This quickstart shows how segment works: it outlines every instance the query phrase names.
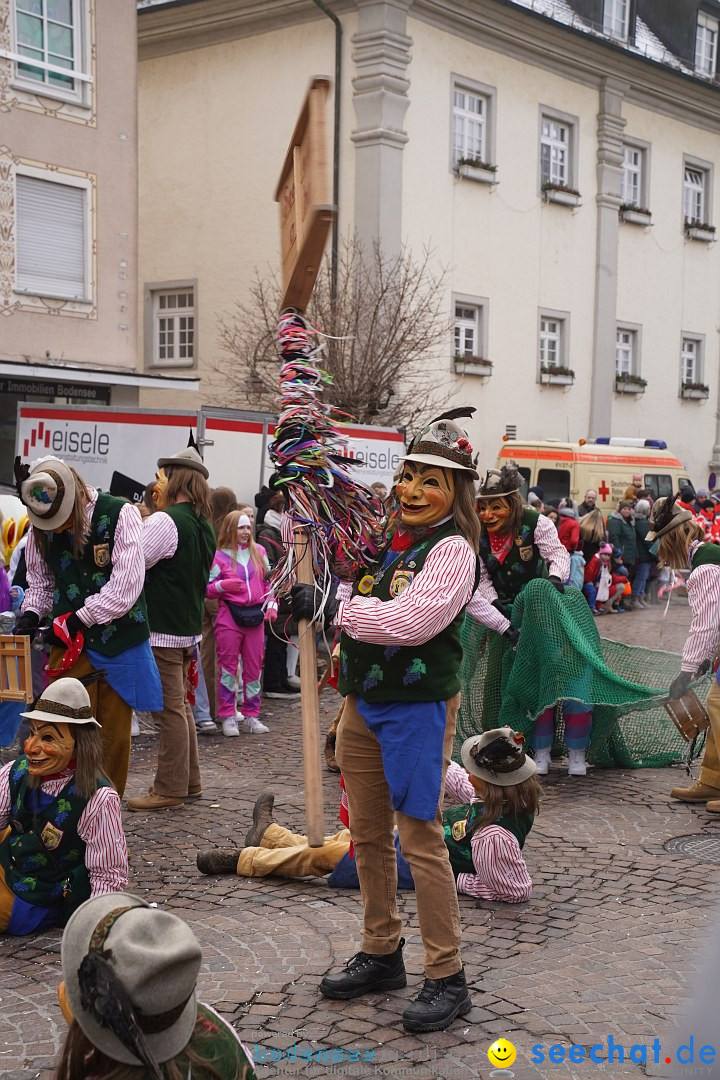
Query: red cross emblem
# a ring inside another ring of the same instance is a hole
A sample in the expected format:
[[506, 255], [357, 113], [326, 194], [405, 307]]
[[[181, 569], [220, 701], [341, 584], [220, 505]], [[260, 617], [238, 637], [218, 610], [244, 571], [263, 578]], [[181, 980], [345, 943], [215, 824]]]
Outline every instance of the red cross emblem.
[[610, 494], [610, 490], [603, 479], [602, 483], [598, 489], [598, 491], [601, 496], [603, 501], [606, 501], [607, 496]]

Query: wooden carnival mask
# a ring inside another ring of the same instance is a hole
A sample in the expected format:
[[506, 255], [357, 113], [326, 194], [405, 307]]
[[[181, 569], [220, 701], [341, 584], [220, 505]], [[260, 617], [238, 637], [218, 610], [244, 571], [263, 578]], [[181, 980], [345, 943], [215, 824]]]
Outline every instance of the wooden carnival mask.
[[401, 477], [397, 485], [397, 495], [400, 505], [402, 523], [407, 526], [416, 527], [427, 527], [436, 524], [451, 514], [455, 495], [455, 481], [452, 469], [410, 461], [406, 461], [403, 466]]
[[33, 720], [30, 724], [30, 733], [24, 744], [23, 748], [28, 760], [29, 774], [36, 776], [43, 776], [57, 774], [67, 768], [75, 754], [75, 741], [70, 725], [60, 722]]

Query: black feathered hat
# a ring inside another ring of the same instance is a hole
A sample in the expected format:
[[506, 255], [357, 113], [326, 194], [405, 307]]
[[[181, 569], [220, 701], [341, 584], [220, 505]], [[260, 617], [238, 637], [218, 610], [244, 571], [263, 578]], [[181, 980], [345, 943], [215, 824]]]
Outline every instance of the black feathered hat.
[[499, 469], [488, 470], [481, 484], [479, 494], [479, 498], [502, 498], [521, 490], [523, 482], [522, 477], [514, 461], [510, 461]]
[[478, 476], [472, 456], [473, 450], [466, 432], [455, 422], [459, 418], [472, 416], [476, 410], [471, 407], [462, 407], [447, 411], [430, 422], [411, 443], [404, 460], [428, 464], [443, 468], [462, 470], [476, 480]]

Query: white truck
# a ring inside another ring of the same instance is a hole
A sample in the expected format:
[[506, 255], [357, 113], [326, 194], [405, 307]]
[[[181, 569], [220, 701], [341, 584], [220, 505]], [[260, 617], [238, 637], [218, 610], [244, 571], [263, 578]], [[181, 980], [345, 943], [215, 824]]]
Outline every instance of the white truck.
[[[236, 492], [238, 499], [253, 505], [253, 497], [267, 481], [274, 469], [267, 450], [274, 433], [275, 417], [269, 414], [230, 409], [203, 407], [199, 410], [172, 411], [31, 403], [18, 405], [16, 451], [26, 462], [51, 453], [73, 465], [88, 482], [107, 491], [116, 473], [135, 482], [138, 491], [154, 478], [157, 459], [185, 448], [191, 430], [209, 469], [211, 486], [228, 486]], [[346, 435], [345, 456], [360, 463], [352, 469], [353, 476], [368, 484], [379, 480], [390, 486], [394, 472], [404, 452], [404, 433], [401, 429], [343, 424], [340, 429]]]

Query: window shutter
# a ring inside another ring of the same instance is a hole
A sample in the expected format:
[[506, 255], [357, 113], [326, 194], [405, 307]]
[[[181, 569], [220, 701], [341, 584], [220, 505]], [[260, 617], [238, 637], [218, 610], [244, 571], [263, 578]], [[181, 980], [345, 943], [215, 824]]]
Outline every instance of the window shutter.
[[18, 174], [16, 180], [16, 244], [17, 256], [16, 275], [17, 287], [28, 292], [56, 296], [74, 300], [86, 300], [85, 231], [87, 193], [85, 189]]

